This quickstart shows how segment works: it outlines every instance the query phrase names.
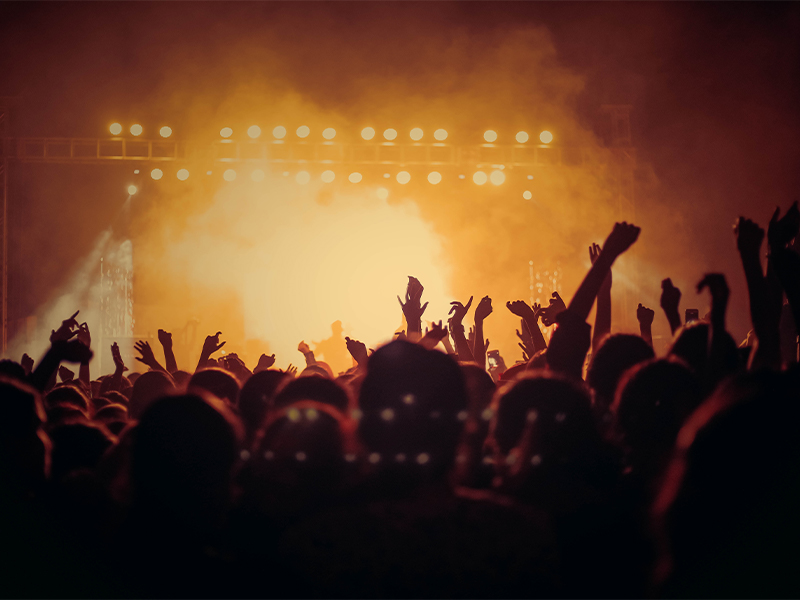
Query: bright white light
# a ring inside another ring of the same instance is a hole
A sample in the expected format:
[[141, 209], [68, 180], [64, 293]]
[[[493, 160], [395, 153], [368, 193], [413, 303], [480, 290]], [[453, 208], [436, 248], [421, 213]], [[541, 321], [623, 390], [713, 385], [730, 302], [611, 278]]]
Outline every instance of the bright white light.
[[423, 130], [420, 128], [413, 128], [410, 132], [410, 136], [412, 140], [417, 141], [419, 141], [423, 136]]
[[253, 125], [248, 128], [247, 133], [249, 137], [253, 139], [257, 139], [261, 134], [261, 129], [258, 125]]
[[381, 187], [376, 190], [376, 194], [377, 196], [380, 200], [384, 200], [388, 199], [389, 194], [389, 190], [385, 188]]
[[385, 139], [389, 141], [395, 140], [397, 136], [397, 131], [394, 129], [390, 128], [385, 130], [383, 134]]
[[151, 171], [151, 178], [154, 180], [160, 180], [163, 176], [163, 171], [160, 169], [156, 168]]
[[497, 186], [503, 184], [506, 178], [504, 173], [500, 170], [496, 170], [491, 173], [490, 178], [491, 183]]
[[330, 140], [334, 138], [336, 134], [336, 133], [335, 129], [331, 128], [327, 128], [323, 130], [322, 135], [324, 139]]
[[228, 127], [225, 127], [220, 130], [220, 134], [222, 138], [227, 138], [231, 137], [233, 132], [232, 128]]
[[255, 182], [259, 182], [264, 180], [265, 178], [265, 174], [263, 170], [259, 169], [255, 170], [251, 173], [251, 179]]
[[110, 133], [113, 135], [118, 135], [122, 132], [122, 127], [120, 123], [112, 123], [109, 128]]
[[350, 174], [348, 178], [351, 183], [358, 183], [362, 181], [362, 177], [361, 173], [357, 172], [354, 172]]
[[446, 130], [442, 129], [437, 129], [434, 133], [434, 138], [439, 141], [443, 141], [447, 139], [448, 134]]
[[136, 194], [137, 192], [138, 191], [136, 186], [134, 185], [129, 185], [127, 189], [129, 195], [132, 196]]
[[142, 134], [143, 130], [142, 126], [138, 124], [133, 124], [130, 129], [130, 133], [135, 136], [138, 136]]
[[227, 169], [223, 174], [223, 179], [226, 181], [230, 182], [235, 180], [237, 175], [235, 170], [231, 169]]
[[492, 143], [496, 141], [497, 139], [497, 133], [493, 130], [487, 130], [484, 134], [484, 138], [486, 142]]
[[334, 171], [330, 170], [325, 170], [321, 175], [321, 180], [325, 183], [329, 183], [333, 182], [335, 178], [335, 174]]
[[521, 144], [525, 143], [529, 140], [529, 136], [527, 132], [521, 131], [516, 134], [515, 138], [517, 142]]
[[182, 181], [185, 181], [189, 176], [189, 171], [186, 169], [180, 169], [177, 173], [177, 178]]
[[299, 184], [304, 185], [309, 183], [311, 178], [310, 174], [306, 171], [301, 171], [296, 174], [295, 180]]
[[370, 140], [374, 138], [375, 132], [374, 128], [370, 127], [366, 127], [361, 131], [361, 135], [364, 140]]
[[438, 172], [434, 171], [430, 173], [429, 173], [427, 178], [429, 182], [430, 183], [435, 185], [441, 182], [442, 178], [442, 175]]
[[159, 131], [160, 135], [164, 138], [169, 138], [172, 134], [172, 130], [171, 128], [167, 126], [162, 126]]
[[139, 169], [135, 169], [134, 172], [134, 174], [139, 174], [140, 170], [139, 172]]
[[531, 200], [532, 198], [532, 192], [528, 190], [527, 190], [523, 192], [523, 198], [526, 200]]
[[488, 179], [488, 177], [485, 172], [481, 171], [476, 171], [473, 175], [473, 181], [478, 185], [482, 185], [486, 183]]
[[273, 129], [273, 134], [274, 138], [279, 139], [283, 139], [286, 135], [286, 131], [285, 127], [282, 126], [278, 126]]
[[297, 136], [301, 138], [306, 138], [310, 134], [310, 130], [309, 127], [305, 126], [300, 126], [296, 131]]
[[540, 141], [544, 144], [548, 144], [552, 142], [553, 140], [553, 134], [549, 131], [545, 130], [540, 133]]
[[405, 171], [402, 171], [397, 174], [396, 179], [398, 183], [402, 184], [406, 184], [410, 181], [411, 177], [409, 172]]

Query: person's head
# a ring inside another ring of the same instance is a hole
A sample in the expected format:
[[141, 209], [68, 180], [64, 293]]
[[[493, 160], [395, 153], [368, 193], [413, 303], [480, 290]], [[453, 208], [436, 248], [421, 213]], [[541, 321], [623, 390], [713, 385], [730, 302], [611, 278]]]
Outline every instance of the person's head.
[[187, 390], [191, 393], [199, 390], [207, 392], [212, 394], [232, 407], [237, 406], [240, 388], [237, 380], [232, 374], [225, 370], [220, 368], [215, 367], [198, 371], [190, 378]]
[[274, 407], [283, 408], [299, 400], [312, 400], [326, 404], [342, 412], [347, 410], [349, 401], [346, 391], [331, 379], [320, 377], [300, 377], [300, 378], [288, 381], [278, 392], [274, 399]]
[[612, 409], [616, 418], [616, 427], [622, 443], [629, 453], [629, 460], [634, 469], [644, 471], [644, 475], [655, 475], [662, 469], [672, 450], [678, 432], [684, 421], [699, 404], [702, 399], [701, 385], [696, 375], [685, 363], [676, 358], [650, 359], [637, 365], [627, 371], [620, 382]]
[[189, 394], [163, 397], [152, 403], [141, 416], [134, 434], [131, 459], [131, 478], [136, 508], [189, 528], [211, 526], [221, 516], [230, 503], [232, 470], [239, 453], [238, 423], [224, 402], [212, 397]]
[[362, 413], [358, 431], [369, 452], [369, 462], [380, 468], [415, 469], [422, 479], [442, 478], [452, 466], [463, 425], [466, 418], [468, 400], [463, 377], [458, 364], [445, 354], [405, 341], [394, 341], [379, 349], [369, 357], [368, 371], [361, 388], [359, 402]]
[[327, 364], [320, 361], [315, 362], [317, 363], [308, 366], [299, 373], [298, 377], [318, 377], [328, 379], [333, 379], [333, 373], [331, 368]]
[[650, 345], [640, 336], [629, 334], [613, 334], [607, 336], [593, 355], [587, 373], [586, 382], [594, 392], [594, 398], [597, 410], [606, 411], [613, 401], [618, 383], [624, 372], [636, 364], [654, 358], [654, 352]]
[[72, 471], [79, 469], [86, 469], [93, 470], [98, 464], [103, 455], [116, 441], [116, 437], [109, 432], [102, 424], [85, 422], [86, 423], [71, 423], [58, 426], [51, 430], [49, 435], [53, 443], [51, 478], [54, 482], [59, 482]]
[[6, 377], [24, 383], [26, 380], [26, 376], [25, 369], [18, 363], [12, 360], [6, 359], [2, 359], [0, 362], [0, 376]]
[[0, 483], [9, 493], [13, 490], [23, 494], [35, 489], [42, 484], [49, 473], [51, 443], [43, 428], [46, 418], [43, 402], [39, 393], [32, 388], [12, 378], [0, 377], [0, 466]]
[[[94, 417], [94, 421], [101, 423], [111, 430], [118, 430], [122, 428], [127, 424], [128, 418], [128, 412], [127, 407], [121, 404], [108, 404], [97, 411]], [[116, 425], [121, 423], [122, 427]]]
[[45, 402], [48, 409], [52, 407], [63, 405], [75, 408], [88, 417], [90, 410], [90, 402], [87, 396], [80, 390], [74, 386], [68, 385], [60, 385], [51, 390], [45, 397]]
[[192, 375], [188, 371], [179, 370], [171, 373], [172, 376], [175, 383], [176, 389], [179, 393], [184, 393], [187, 389]]
[[123, 394], [117, 391], [108, 391], [103, 394], [103, 397], [107, 399], [109, 404], [120, 404], [127, 407], [129, 401], [127, 397]]
[[[677, 334], [668, 354], [679, 358], [689, 365], [698, 375], [702, 381], [705, 377], [707, 365], [709, 324], [701, 320], [684, 325]], [[734, 373], [737, 369], [739, 361], [739, 353], [735, 342], [728, 332], [723, 332], [724, 356], [724, 362], [723, 367], [726, 373]]]
[[171, 394], [175, 392], [174, 383], [170, 376], [161, 371], [150, 371], [143, 374], [137, 378], [133, 386], [132, 394], [129, 405], [129, 414], [131, 419], [138, 419], [144, 412], [151, 403], [158, 399]]
[[252, 439], [253, 434], [261, 426], [268, 411], [272, 407], [275, 394], [280, 386], [289, 377], [286, 373], [276, 370], [266, 370], [253, 374], [243, 386], [239, 398], [239, 413], [246, 431], [248, 439]]
[[786, 597], [796, 595], [796, 565], [800, 555], [796, 542], [800, 532], [797, 510], [800, 499], [800, 439], [796, 431], [800, 415], [800, 392], [790, 375], [764, 372], [739, 375], [724, 382], [692, 415], [679, 432], [674, 457], [666, 472], [653, 512], [670, 559], [662, 561], [661, 577], [667, 576], [662, 595], [676, 597], [717, 597], [730, 596]]

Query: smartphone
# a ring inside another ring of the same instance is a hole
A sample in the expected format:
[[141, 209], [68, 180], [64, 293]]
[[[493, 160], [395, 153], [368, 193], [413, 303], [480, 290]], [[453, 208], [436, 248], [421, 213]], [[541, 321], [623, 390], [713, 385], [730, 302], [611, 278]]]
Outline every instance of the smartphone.
[[490, 367], [493, 368], [497, 367], [498, 365], [499, 350], [490, 350], [487, 354], [488, 362]]
[[490, 368], [495, 368], [499, 365], [496, 358], [492, 356], [488, 356], [488, 361]]
[[685, 323], [690, 323], [699, 319], [699, 309], [686, 309], [685, 314]]

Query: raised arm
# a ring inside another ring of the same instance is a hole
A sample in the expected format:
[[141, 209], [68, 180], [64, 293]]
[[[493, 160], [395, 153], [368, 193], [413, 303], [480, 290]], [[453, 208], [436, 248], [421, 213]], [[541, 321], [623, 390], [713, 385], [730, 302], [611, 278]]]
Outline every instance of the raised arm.
[[472, 352], [469, 347], [467, 339], [464, 333], [463, 319], [466, 315], [473, 301], [471, 296], [466, 306], [457, 301], [451, 302], [449, 329], [454, 341], [459, 361], [469, 362], [473, 360]]
[[165, 356], [166, 370], [170, 373], [177, 372], [178, 368], [173, 349], [173, 342], [171, 333], [161, 329], [158, 329], [158, 339], [162, 346]]
[[800, 257], [792, 247], [796, 242], [800, 225], [800, 212], [796, 201], [782, 218], [778, 218], [781, 210], [777, 208], [770, 222], [768, 232], [769, 254], [769, 266], [774, 272], [786, 295], [796, 327], [800, 327]]
[[398, 302], [399, 302], [407, 323], [407, 336], [410, 341], [416, 342], [422, 337], [421, 320], [422, 315], [427, 307], [428, 303], [421, 305], [421, 298], [424, 288], [420, 282], [415, 278], [409, 275], [404, 304], [398, 295]]
[[682, 326], [679, 310], [681, 295], [681, 290], [674, 286], [670, 278], [667, 278], [662, 281], [662, 293], [660, 299], [660, 305], [664, 312], [669, 323], [672, 335]]
[[639, 324], [641, 337], [649, 344], [652, 349], [653, 346], [652, 329], [652, 325], [654, 318], [654, 311], [646, 307], [639, 303], [636, 314]]
[[475, 341], [473, 351], [473, 359], [481, 368], [486, 369], [486, 353], [488, 349], [489, 341], [484, 339], [484, 321], [492, 312], [491, 300], [488, 296], [484, 296], [481, 300], [476, 308], [474, 316], [475, 328]]
[[302, 341], [298, 345], [298, 351], [303, 354], [306, 362], [306, 367], [311, 366], [317, 363], [315, 356], [313, 352], [310, 348], [308, 344]]
[[205, 367], [212, 354], [222, 348], [226, 342], [219, 342], [219, 337], [222, 333], [218, 331], [215, 335], [206, 337], [201, 353], [196, 370], [200, 370]]
[[[89, 362], [88, 360], [80, 363], [79, 370], [79, 379], [91, 393], [91, 382]], [[83, 343], [87, 348], [91, 348], [91, 337], [88, 325], [87, 323], [82, 323], [79, 327], [77, 334], [77, 339]]]
[[537, 352], [546, 348], [547, 344], [538, 325], [538, 321], [542, 310], [537, 303], [532, 307], [528, 306], [527, 303], [521, 300], [506, 303], [508, 310], [522, 319], [526, 327], [523, 330], [521, 335], [518, 331], [517, 336], [524, 340], [525, 329], [527, 329], [533, 348], [533, 353], [526, 352], [526, 349], [522, 343], [521, 346], [526, 354], [530, 354], [529, 358]]
[[[611, 322], [612, 316], [611, 301], [612, 274], [610, 268], [597, 294], [597, 303], [595, 325], [592, 337], [592, 351], [596, 352], [602, 339], [611, 332]], [[599, 256], [601, 250], [599, 245], [593, 244], [589, 248], [590, 260], [593, 265]]]
[[158, 362], [148, 342], [141, 340], [134, 343], [134, 348], [142, 355], [134, 358], [144, 364], [153, 370], [157, 370], [167, 372], [165, 368]]

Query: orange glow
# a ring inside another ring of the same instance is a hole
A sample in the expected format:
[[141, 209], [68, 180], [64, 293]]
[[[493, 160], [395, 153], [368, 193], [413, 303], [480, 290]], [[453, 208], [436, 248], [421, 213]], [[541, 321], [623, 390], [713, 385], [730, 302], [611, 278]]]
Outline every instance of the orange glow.
[[334, 181], [335, 177], [335, 172], [331, 170], [325, 170], [321, 175], [321, 180], [325, 183], [330, 183]]
[[180, 169], [177, 173], [177, 178], [182, 181], [185, 181], [189, 176], [189, 171], [186, 169]]
[[306, 126], [300, 126], [296, 131], [297, 136], [301, 138], [305, 138], [309, 136], [310, 132], [310, 128]]
[[135, 136], [139, 136], [143, 133], [143, 129], [141, 125], [137, 124], [135, 124], [130, 127], [130, 133]]
[[405, 171], [402, 171], [397, 174], [396, 179], [400, 184], [406, 184], [410, 181], [411, 177], [409, 172]]
[[265, 178], [265, 174], [263, 170], [259, 169], [253, 171], [251, 175], [251, 179], [255, 182], [260, 182], [264, 180]]
[[389, 194], [389, 190], [385, 188], [381, 187], [376, 190], [376, 194], [377, 196], [380, 200], [384, 200], [388, 199]]
[[118, 135], [122, 132], [122, 128], [121, 124], [117, 123], [114, 123], [110, 125], [109, 130], [112, 135]]
[[358, 183], [362, 181], [362, 177], [361, 173], [357, 172], [354, 172], [350, 174], [348, 178], [351, 183]]
[[284, 126], [278, 126], [273, 129], [273, 134], [274, 138], [279, 139], [283, 139], [286, 135], [287, 132]]
[[361, 131], [361, 135], [363, 139], [368, 141], [373, 139], [375, 135], [375, 131], [374, 128], [370, 127], [366, 127]]
[[258, 125], [253, 125], [248, 128], [247, 133], [249, 137], [253, 139], [257, 139], [261, 134], [261, 129]]
[[418, 128], [415, 128], [410, 131], [410, 137], [412, 140], [417, 141], [421, 140], [424, 134], [422, 129]]
[[161, 136], [161, 137], [166, 138], [170, 137], [172, 134], [172, 130], [169, 126], [165, 126], [160, 128], [159, 132]]
[[483, 185], [487, 182], [488, 178], [485, 172], [481, 171], [476, 171], [473, 176], [473, 182], [479, 185]]
[[442, 129], [437, 129], [434, 133], [434, 138], [438, 141], [442, 141], [446, 140], [448, 136], [448, 132], [446, 130]]
[[490, 174], [490, 179], [491, 183], [498, 186], [504, 183], [506, 178], [504, 173], [499, 170], [495, 170]]
[[441, 182], [442, 178], [442, 175], [438, 172], [434, 171], [430, 173], [429, 173], [427, 178], [429, 182], [430, 183], [435, 185]]
[[236, 171], [232, 169], [227, 169], [223, 174], [223, 179], [226, 181], [230, 182], [235, 180], [237, 175]]
[[298, 184], [303, 185], [308, 184], [311, 179], [310, 173], [306, 171], [301, 171], [296, 174], [295, 179]]
[[531, 191], [527, 190], [522, 193], [524, 199], [528, 200], [532, 199], [532, 195]]
[[540, 133], [540, 141], [544, 144], [548, 144], [552, 142], [553, 140], [553, 134], [549, 131], [545, 130]]
[[232, 136], [233, 132], [232, 128], [229, 127], [225, 127], [220, 130], [220, 136], [224, 138], [228, 138]]
[[156, 168], [151, 171], [151, 178], [154, 180], [159, 180], [163, 177], [163, 173], [161, 169], [157, 168]]
[[529, 136], [527, 132], [523, 131], [521, 131], [516, 134], [515, 138], [518, 143], [525, 143], [529, 140]]
[[498, 136], [497, 135], [496, 131], [492, 130], [487, 130], [484, 134], [484, 138], [486, 142], [491, 143], [495, 142], [496, 141]]
[[397, 131], [394, 129], [390, 128], [385, 130], [383, 134], [385, 139], [389, 141], [391, 141], [395, 140], [397, 136]]
[[136, 186], [134, 185], [129, 185], [127, 189], [128, 194], [131, 196], [135, 195], [137, 192], [138, 191]]
[[323, 130], [322, 135], [326, 140], [330, 140], [334, 138], [336, 134], [336, 133], [335, 129], [331, 128], [327, 128]]

